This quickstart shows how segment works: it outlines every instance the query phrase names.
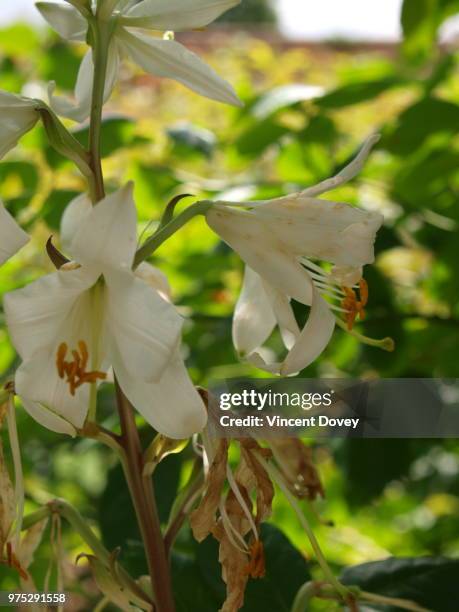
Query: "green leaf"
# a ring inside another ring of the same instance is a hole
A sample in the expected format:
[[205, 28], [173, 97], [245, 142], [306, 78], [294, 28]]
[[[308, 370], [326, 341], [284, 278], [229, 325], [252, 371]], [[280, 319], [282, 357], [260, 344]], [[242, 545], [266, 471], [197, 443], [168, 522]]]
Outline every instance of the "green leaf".
[[339, 132], [333, 119], [324, 114], [313, 116], [307, 125], [298, 136], [299, 139], [306, 143], [316, 143], [325, 144], [329, 146], [335, 142], [339, 136]]
[[409, 59], [417, 63], [431, 59], [432, 53], [437, 40], [437, 33], [440, 26], [444, 20], [459, 10], [459, 0], [404, 0], [402, 8], [401, 21], [404, 37], [404, 50]]
[[3, 198], [8, 198], [8, 189], [13, 189], [17, 194], [33, 196], [37, 188], [39, 176], [37, 168], [33, 163], [24, 161], [11, 161], [0, 164], [0, 193]]
[[291, 84], [272, 89], [258, 99], [250, 109], [250, 113], [260, 121], [267, 118], [279, 110], [293, 106], [301, 102], [313, 99], [320, 95], [322, 91], [322, 87], [300, 84]]
[[237, 149], [240, 154], [248, 156], [256, 156], [260, 154], [269, 146], [279, 141], [285, 134], [289, 133], [288, 128], [269, 119], [265, 119], [254, 123], [239, 135], [235, 143]]
[[411, 441], [404, 439], [347, 439], [342, 441], [337, 454], [337, 461], [344, 473], [345, 496], [351, 506], [355, 507], [370, 503], [373, 499], [382, 495], [387, 484], [404, 476], [407, 472], [416, 455], [416, 441]]
[[392, 195], [395, 201], [402, 203], [407, 210], [417, 210], [430, 209], [440, 213], [448, 213], [447, 203], [452, 206], [456, 200], [452, 189], [451, 196], [447, 201], [446, 195], [448, 190], [444, 187], [451, 184], [455, 176], [459, 176], [459, 152], [455, 152], [446, 146], [441, 148], [430, 150], [423, 149], [421, 153], [408, 160], [400, 168], [394, 178]]
[[406, 81], [396, 76], [391, 76], [380, 79], [371, 81], [350, 83], [337, 88], [324, 95], [316, 100], [316, 104], [320, 107], [329, 109], [334, 108], [339, 108], [371, 100], [388, 90], [394, 87], [404, 85]]
[[425, 82], [425, 87], [426, 95], [431, 93], [434, 89], [445, 82], [454, 72], [457, 68], [458, 58], [453, 54], [448, 54], [443, 57], [440, 60], [434, 67], [430, 76]]
[[424, 59], [432, 48], [435, 41], [436, 29], [436, 18], [437, 0], [404, 0], [402, 8], [401, 23], [404, 36], [404, 49], [407, 55], [413, 58], [417, 55], [418, 59]]
[[166, 130], [168, 135], [174, 144], [174, 152], [179, 155], [193, 153], [198, 153], [207, 157], [211, 156], [215, 148], [217, 142], [214, 134], [208, 130], [191, 124], [180, 124], [172, 127]]
[[58, 231], [60, 227], [61, 218], [67, 206], [73, 199], [79, 195], [79, 193], [71, 190], [57, 190], [50, 194], [41, 210], [41, 216], [42, 218], [51, 230]]
[[[457, 578], [459, 570], [459, 561], [440, 557], [400, 558], [391, 557], [382, 561], [372, 562], [348, 568], [343, 573], [341, 579], [344, 584], [351, 585], [357, 585], [363, 590], [390, 597], [408, 599], [435, 612], [456, 612], [459, 599], [459, 582]], [[393, 606], [388, 606], [384, 608], [387, 612], [398, 612], [400, 608]]]
[[172, 553], [172, 578], [176, 607], [176, 612], [190, 612], [193, 610], [199, 610], [199, 612], [214, 612], [219, 609], [221, 603], [220, 598], [215, 595], [207, 586], [199, 567], [193, 558], [179, 553]]
[[405, 155], [416, 151], [432, 135], [442, 134], [447, 137], [455, 135], [459, 124], [459, 105], [434, 97], [426, 97], [408, 108], [400, 116], [394, 127], [385, 134], [379, 146], [397, 155]]
[[68, 45], [68, 43], [57, 38], [48, 47], [45, 52], [40, 56], [41, 66], [40, 75], [44, 81], [55, 81], [58, 88], [69, 91], [74, 89], [81, 60], [81, 55], [77, 54], [74, 47]]
[[41, 51], [41, 37], [37, 29], [25, 24], [16, 24], [1, 31], [1, 47], [2, 53], [9, 55], [13, 58], [18, 59], [29, 58], [33, 55]]
[[[118, 117], [110, 117], [103, 119], [101, 131], [101, 154], [102, 158], [108, 157], [117, 150], [138, 144], [148, 143], [149, 139], [136, 135], [136, 123], [131, 119], [124, 117], [116, 116]], [[89, 126], [72, 132], [75, 137], [84, 147], [88, 148], [89, 138]]]
[[[272, 525], [267, 524], [262, 526], [261, 535], [265, 550], [266, 566], [266, 576], [262, 579], [250, 580], [247, 587], [243, 612], [289, 612], [295, 596], [302, 584], [310, 579], [308, 564], [301, 554], [281, 531]], [[210, 593], [222, 602], [225, 596], [225, 586], [221, 577], [221, 568], [218, 563], [218, 544], [212, 537], [208, 537], [201, 545], [196, 544], [197, 554], [197, 561], [204, 581]]]

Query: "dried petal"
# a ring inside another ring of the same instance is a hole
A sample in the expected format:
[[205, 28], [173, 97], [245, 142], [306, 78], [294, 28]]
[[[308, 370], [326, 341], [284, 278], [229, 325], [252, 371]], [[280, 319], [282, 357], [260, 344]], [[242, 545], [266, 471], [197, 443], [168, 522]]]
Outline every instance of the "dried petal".
[[245, 590], [249, 576], [246, 570], [249, 561], [248, 555], [234, 546], [230, 540], [227, 533], [220, 522], [215, 528], [213, 532], [214, 537], [220, 542], [219, 553], [219, 561], [222, 567], [222, 578], [226, 584], [227, 598], [219, 612], [236, 612], [243, 606]]
[[248, 491], [256, 490], [256, 502], [257, 510], [255, 519], [257, 526], [264, 520], [270, 516], [272, 509], [272, 502], [274, 495], [274, 488], [268, 473], [258, 460], [255, 453], [258, 453], [266, 459], [270, 459], [272, 455], [271, 450], [260, 447], [254, 439], [247, 438], [239, 440], [241, 451], [241, 462], [236, 473], [236, 478], [237, 482], [243, 484]]
[[248, 565], [246, 566], [245, 571], [250, 577], [255, 578], [261, 578], [265, 576], [265, 562], [264, 547], [262, 541], [259, 539], [254, 541], [250, 548], [250, 560]]
[[207, 477], [207, 484], [206, 491], [197, 509], [193, 511], [190, 517], [190, 522], [195, 539], [200, 542], [206, 538], [212, 531], [216, 524], [216, 514], [226, 477], [226, 472], [228, 457], [228, 441], [221, 439], [219, 443], [214, 459], [210, 467]]
[[299, 498], [307, 498], [312, 501], [319, 496], [324, 497], [325, 493], [316, 467], [313, 462], [312, 452], [311, 448], [303, 444], [301, 440], [297, 438], [277, 438], [270, 440], [270, 446], [273, 452], [275, 458], [287, 482], [292, 493]]
[[[227, 586], [227, 598], [220, 612], [236, 612], [243, 606], [245, 589], [251, 571], [247, 571], [251, 563], [251, 557], [248, 549], [245, 553], [239, 545], [235, 546], [234, 542], [236, 538], [231, 536], [231, 532], [220, 517], [218, 524], [212, 531], [213, 535], [219, 542], [219, 561], [222, 567], [222, 577]], [[225, 508], [226, 514], [235, 532], [239, 533], [242, 539], [250, 531], [251, 527], [247, 517], [233, 490], [229, 490], [225, 502]], [[251, 510], [252, 506], [250, 497], [245, 487], [239, 482], [239, 491], [247, 507]]]
[[35, 524], [26, 531], [21, 541], [20, 548], [17, 556], [22, 566], [27, 568], [32, 564], [34, 557], [34, 553], [40, 544], [49, 519], [46, 518]]

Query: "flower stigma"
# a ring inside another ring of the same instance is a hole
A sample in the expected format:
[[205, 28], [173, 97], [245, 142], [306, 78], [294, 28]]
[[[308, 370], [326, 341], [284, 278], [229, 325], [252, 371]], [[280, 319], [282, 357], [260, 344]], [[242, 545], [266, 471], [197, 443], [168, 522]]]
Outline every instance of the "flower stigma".
[[86, 383], [95, 383], [99, 380], [106, 380], [106, 374], [97, 370], [87, 372], [86, 369], [88, 364], [89, 354], [86, 343], [81, 339], [77, 345], [79, 350], [72, 350], [71, 354], [74, 360], [70, 361], [66, 361], [66, 357], [68, 352], [68, 345], [64, 342], [59, 345], [56, 358], [56, 365], [59, 377], [62, 379], [67, 378], [66, 381], [69, 385], [71, 395], [74, 396], [77, 388]]

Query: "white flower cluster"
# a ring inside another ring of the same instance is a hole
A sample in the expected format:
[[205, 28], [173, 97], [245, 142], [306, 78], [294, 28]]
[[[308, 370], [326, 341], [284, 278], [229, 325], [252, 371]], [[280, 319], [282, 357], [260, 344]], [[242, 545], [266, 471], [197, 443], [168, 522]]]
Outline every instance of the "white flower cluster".
[[[69, 204], [62, 221], [62, 243], [73, 260], [60, 266], [57, 271], [5, 296], [4, 307], [10, 336], [23, 362], [15, 375], [15, 388], [30, 416], [53, 431], [74, 435], [87, 422], [98, 386], [111, 370], [126, 397], [156, 430], [172, 438], [186, 438], [204, 428], [207, 416], [205, 407], [189, 377], [180, 353], [182, 319], [171, 302], [168, 282], [160, 271], [145, 263], [134, 266], [137, 244], [137, 217], [131, 183], [93, 205], [85, 194]], [[269, 201], [242, 203], [216, 202], [207, 211], [207, 222], [247, 263], [245, 279], [234, 317], [233, 338], [237, 351], [254, 365], [274, 373], [286, 375], [300, 371], [318, 357], [329, 342], [337, 319], [334, 312], [343, 313], [350, 330], [356, 316], [363, 313], [367, 291], [362, 278], [362, 267], [373, 261], [373, 242], [383, 217], [343, 204], [323, 200], [316, 197], [350, 179], [360, 170], [376, 138], [371, 136], [356, 159], [337, 176], [304, 192]], [[97, 65], [93, 59], [97, 45], [105, 45], [103, 99], [108, 100], [116, 81], [120, 59], [127, 56], [150, 74], [175, 79], [200, 94], [219, 101], [238, 105], [239, 101], [231, 86], [196, 56], [173, 39], [153, 37], [150, 32], [202, 28], [240, 0], [145, 0], [138, 2], [127, 0], [70, 0], [64, 3], [38, 2], [37, 7], [55, 30], [68, 41], [89, 41], [90, 49], [82, 60], [73, 100], [54, 96], [54, 85], [50, 83], [50, 113], [81, 122], [90, 116]], [[0, 156], [4, 155], [40, 119], [43, 102], [0, 91]], [[0, 203], [0, 263], [13, 256], [29, 239]], [[262, 345], [278, 324], [288, 353], [283, 363], [271, 363], [263, 357]], [[310, 307], [309, 320], [300, 331], [290, 304], [292, 298]], [[328, 273], [316, 261], [326, 261], [335, 265]], [[94, 40], [94, 31], [105, 34]], [[89, 28], [97, 20], [98, 28]]]

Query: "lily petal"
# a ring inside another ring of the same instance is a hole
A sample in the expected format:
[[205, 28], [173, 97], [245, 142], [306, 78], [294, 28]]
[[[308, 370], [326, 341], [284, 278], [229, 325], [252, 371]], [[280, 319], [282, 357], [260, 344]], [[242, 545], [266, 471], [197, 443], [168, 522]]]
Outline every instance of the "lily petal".
[[281, 373], [282, 363], [275, 362], [273, 363], [269, 362], [262, 356], [260, 352], [256, 351], [251, 354], [247, 356], [247, 361], [254, 366], [264, 371], [274, 374], [278, 375]]
[[205, 427], [207, 420], [207, 413], [204, 405], [189, 377], [178, 349], [174, 354], [158, 383], [152, 384], [147, 384], [134, 379], [125, 369], [122, 361], [118, 358], [114, 358], [114, 370], [123, 391], [128, 399], [154, 429], [166, 436], [175, 439], [185, 439], [200, 431]]
[[171, 78], [180, 82], [197, 93], [212, 99], [237, 106], [242, 106], [240, 101], [230, 84], [219, 76], [195, 54], [187, 50], [184, 46], [173, 40], [156, 39], [138, 32], [125, 28], [120, 28], [118, 38], [120, 45], [131, 59], [147, 72], [157, 76]]
[[304, 256], [324, 260], [343, 266], [361, 266], [374, 261], [373, 248], [376, 234], [383, 221], [383, 216], [379, 213], [362, 210], [343, 203], [306, 197], [301, 194], [292, 195], [263, 202], [255, 202], [251, 214], [261, 223], [265, 225], [266, 229], [284, 245], [284, 249], [299, 257]]
[[[89, 405], [90, 386], [86, 384], [77, 389], [74, 396], [70, 394], [69, 385], [58, 376], [55, 361], [55, 355], [48, 350], [42, 350], [31, 359], [23, 362], [16, 372], [15, 381], [15, 391], [23, 399], [24, 406], [35, 419], [43, 425], [55, 431], [64, 427], [71, 436], [72, 426], [79, 428], [83, 426], [87, 413]], [[70, 423], [68, 428], [66, 422]]]
[[11, 339], [20, 356], [24, 359], [30, 358], [41, 349], [65, 340], [70, 328], [69, 318], [75, 314], [80, 299], [84, 298], [85, 291], [94, 285], [97, 280], [99, 273], [89, 268], [80, 268], [72, 271], [59, 271], [43, 277], [33, 282], [24, 288], [8, 293], [4, 297], [4, 307], [7, 325]]
[[39, 114], [35, 108], [36, 102], [33, 100], [25, 98], [0, 90], [0, 114], [1, 118], [0, 127], [0, 159], [9, 151], [15, 147], [20, 137], [33, 128], [39, 118]]
[[70, 252], [73, 239], [86, 217], [92, 211], [92, 204], [88, 194], [81, 194], [75, 198], [69, 203], [64, 212], [61, 220], [60, 231], [61, 244], [63, 249]]
[[165, 274], [160, 270], [147, 262], [141, 262], [136, 268], [134, 272], [136, 276], [142, 280], [148, 285], [157, 291], [162, 298], [168, 302], [172, 302], [172, 291], [168, 280]]
[[[77, 78], [75, 89], [75, 102], [65, 97], [54, 95], [55, 83], [53, 82], [49, 83], [48, 92], [50, 105], [57, 114], [71, 119], [78, 122], [83, 122], [89, 117], [91, 109], [94, 68], [92, 53], [90, 49], [85, 55], [81, 63]], [[115, 41], [112, 41], [109, 47], [108, 55], [107, 73], [104, 94], [104, 103], [108, 100], [113, 90], [118, 75], [119, 61], [119, 55], [117, 46]]]
[[307, 322], [295, 344], [289, 352], [281, 368], [280, 374], [287, 375], [301, 371], [313, 362], [323, 351], [329, 343], [333, 333], [335, 324], [335, 318], [331, 311], [329, 306], [314, 287], [313, 292], [313, 299], [310, 313]]
[[240, 255], [242, 259], [271, 285], [280, 291], [302, 303], [310, 306], [312, 297], [312, 283], [310, 277], [305, 270], [294, 257], [292, 257], [281, 243], [277, 242], [271, 231], [264, 227], [254, 215], [245, 211], [237, 209], [228, 210], [226, 206], [213, 206], [206, 215], [208, 225], [234, 250]]
[[84, 217], [79, 228], [71, 242], [70, 251], [74, 259], [80, 263], [118, 269], [130, 270], [132, 265], [137, 245], [137, 216], [135, 204], [133, 198], [133, 183], [128, 183], [125, 187], [109, 195], [90, 210]]
[[300, 334], [300, 330], [296, 320], [291, 306], [289, 297], [264, 282], [265, 291], [268, 297], [283, 339], [284, 344], [289, 351]]
[[251, 353], [265, 342], [271, 334], [276, 324], [276, 320], [267, 295], [265, 291], [262, 279], [257, 273], [248, 266], [246, 266], [242, 288], [234, 313], [232, 329], [233, 343], [238, 353], [242, 356]]
[[173, 306], [159, 296], [158, 292], [130, 272], [113, 271], [105, 274], [107, 286], [107, 317], [108, 331], [117, 353], [121, 355], [123, 367], [135, 381], [156, 382], [161, 378], [179, 342], [182, 324], [182, 320]]
[[205, 27], [226, 11], [240, 4], [240, 0], [170, 0], [166, 3], [162, 0], [145, 0], [133, 6], [126, 14], [123, 20], [127, 25], [158, 30], [182, 31]]
[[36, 2], [35, 6], [44, 18], [49, 24], [64, 40], [75, 41], [85, 41], [88, 26], [86, 21], [83, 17], [73, 6], [69, 5], [57, 4], [53, 2]]
[[66, 434], [72, 437], [76, 437], [76, 429], [68, 422], [52, 412], [48, 409], [33, 401], [28, 400], [24, 398], [21, 398], [24, 408], [32, 418], [45, 428], [60, 434]]
[[328, 344], [332, 336], [335, 324], [335, 320], [327, 303], [314, 287], [313, 292], [313, 301], [307, 323], [297, 338], [295, 343], [282, 363], [271, 363], [266, 360], [259, 351], [255, 351], [247, 356], [247, 361], [256, 367], [273, 374], [279, 374], [283, 376], [287, 376], [296, 374], [308, 366], [321, 354]]
[[363, 271], [362, 267], [340, 266], [334, 266], [331, 271], [331, 276], [335, 282], [342, 286], [351, 287], [359, 282], [362, 277]]
[[0, 201], [0, 265], [2, 264], [23, 247], [30, 239], [27, 233], [22, 230]]

